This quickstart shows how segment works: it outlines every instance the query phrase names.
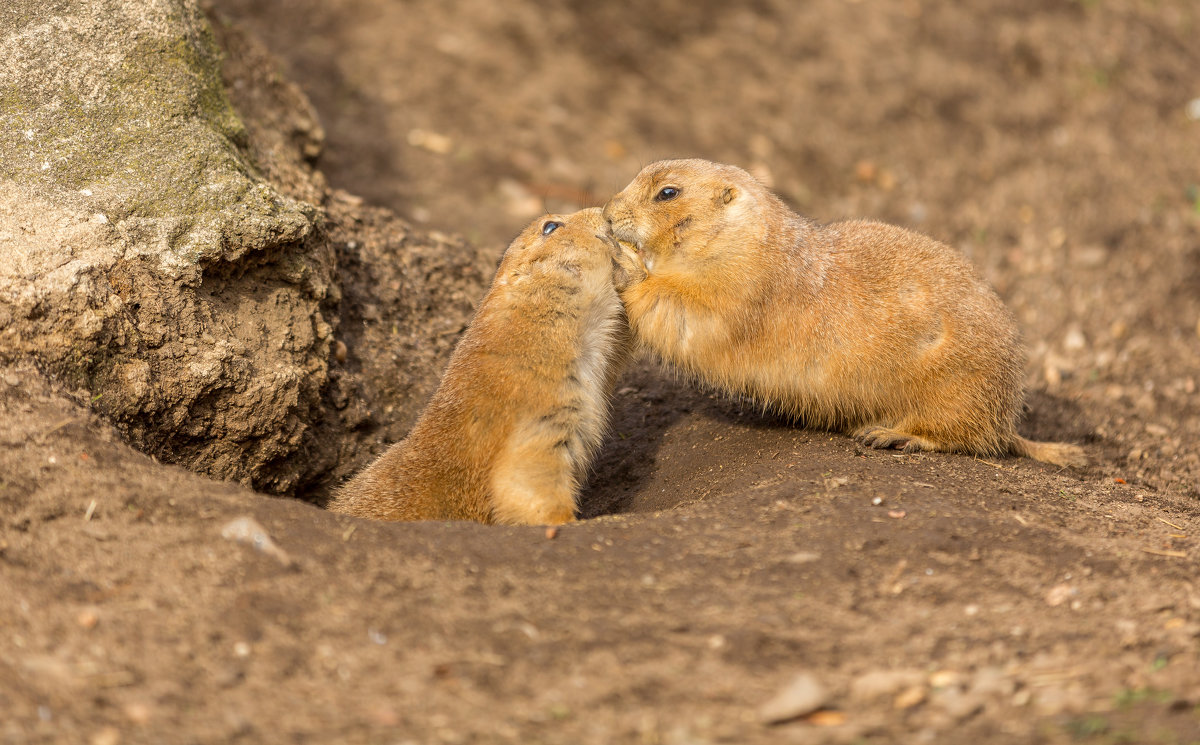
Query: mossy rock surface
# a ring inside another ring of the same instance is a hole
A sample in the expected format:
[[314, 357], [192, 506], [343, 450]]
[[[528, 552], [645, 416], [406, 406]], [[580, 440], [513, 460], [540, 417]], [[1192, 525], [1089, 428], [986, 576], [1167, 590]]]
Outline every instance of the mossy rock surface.
[[104, 216], [135, 252], [151, 255], [172, 276], [194, 278], [197, 263], [237, 259], [246, 252], [302, 239], [312, 228], [313, 208], [282, 196], [259, 176], [245, 155], [246, 131], [221, 82], [221, 56], [208, 23], [194, 2], [179, 0], [65, 2], [53, 4], [20, 0], [0, 13], [0, 153], [0, 178], [28, 186], [66, 206]]
[[8, 1], [0, 12], [0, 359], [11, 362], [29, 358], [121, 426], [131, 443], [166, 460], [273, 491], [289, 492], [303, 478], [308, 465], [287, 463], [308, 438], [326, 384], [332, 325], [324, 319], [336, 291], [331, 284], [331, 249], [320, 233], [318, 208], [284, 195], [252, 163], [248, 131], [232, 104], [222, 79], [222, 55], [206, 17], [191, 0]]

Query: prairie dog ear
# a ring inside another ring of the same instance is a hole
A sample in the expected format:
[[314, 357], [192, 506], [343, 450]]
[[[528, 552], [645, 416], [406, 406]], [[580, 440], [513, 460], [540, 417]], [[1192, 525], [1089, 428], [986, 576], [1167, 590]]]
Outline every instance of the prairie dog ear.
[[753, 191], [746, 189], [743, 185], [732, 184], [720, 188], [716, 191], [715, 200], [715, 207], [722, 212], [725, 220], [735, 222], [742, 220], [755, 213], [758, 202], [758, 195]]

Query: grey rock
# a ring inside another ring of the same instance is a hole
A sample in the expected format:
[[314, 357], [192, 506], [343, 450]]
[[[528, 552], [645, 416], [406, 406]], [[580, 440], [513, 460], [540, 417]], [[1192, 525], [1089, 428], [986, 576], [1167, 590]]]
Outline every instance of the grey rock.
[[118, 424], [132, 444], [162, 459], [273, 491], [288, 491], [301, 479], [302, 467], [280, 467], [304, 442], [326, 380], [329, 341], [313, 334], [324, 322], [321, 305], [329, 290], [330, 248], [313, 239], [316, 209], [282, 194], [261, 176], [249, 156], [247, 130], [230, 102], [221, 78], [222, 58], [208, 22], [194, 0], [71, 0], [51, 4], [33, 0], [9, 0], [0, 11], [0, 317], [12, 319], [0, 328], [0, 363], [30, 359], [72, 388], [87, 390], [93, 407]]

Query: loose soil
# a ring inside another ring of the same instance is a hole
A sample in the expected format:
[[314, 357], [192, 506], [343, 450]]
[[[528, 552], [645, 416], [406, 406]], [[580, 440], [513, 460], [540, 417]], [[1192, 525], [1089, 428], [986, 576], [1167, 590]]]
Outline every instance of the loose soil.
[[[759, 743], [793, 742], [1200, 743], [1200, 398], [1200, 124], [1187, 108], [1200, 94], [1200, 8], [1178, 2], [887, 2], [578, 4], [341, 0], [214, 0], [214, 18], [260, 38], [313, 103], [327, 135], [318, 165], [337, 192], [323, 197], [339, 252], [345, 368], [361, 379], [323, 430], [337, 466], [298, 499], [269, 497], [159, 463], [134, 449], [89, 403], [25, 366], [5, 370], [0, 386], [0, 720], [0, 742]], [[397, 294], [388, 302], [447, 308], [447, 331], [428, 343], [380, 326], [357, 299], [377, 277], [354, 267], [359, 235], [375, 236], [362, 251], [404, 253], [385, 236], [410, 230], [383, 207], [460, 248], [465, 235], [487, 266], [535, 213], [600, 204], [651, 159], [698, 156], [746, 165], [801, 211], [821, 220], [867, 215], [919, 229], [964, 250], [1015, 311], [1029, 346], [1027, 436], [1084, 443], [1096, 465], [1064, 471], [1030, 461], [866, 450], [844, 436], [804, 429], [683, 381], [645, 359], [618, 386], [611, 434], [583, 496], [583, 521], [554, 531], [461, 524], [377, 524], [332, 515], [319, 508], [332, 484], [403, 434], [409, 423], [356, 405], [353, 392], [400, 407], [431, 392], [409, 382], [405, 346], [444, 356], [471, 301], [472, 282], [447, 276], [434, 249], [408, 261], [432, 283], [428, 295]], [[763, 723], [759, 709], [801, 675], [821, 689], [781, 724]], [[252, 516], [280, 551], [221, 537], [237, 516]]]

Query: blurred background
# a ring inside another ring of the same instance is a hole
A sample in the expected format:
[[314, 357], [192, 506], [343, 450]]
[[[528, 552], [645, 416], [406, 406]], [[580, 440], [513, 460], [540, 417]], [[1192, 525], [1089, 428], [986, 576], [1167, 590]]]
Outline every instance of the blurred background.
[[327, 145], [318, 162], [333, 185], [397, 211], [421, 229], [464, 235], [493, 258], [532, 216], [601, 204], [649, 161], [670, 157], [700, 157], [742, 165], [779, 192], [794, 208], [823, 222], [856, 215], [877, 218], [925, 232], [962, 250], [1014, 309], [1027, 340], [1034, 435], [1041, 416], [1057, 421], [1050, 433], [1088, 431], [1107, 460], [1156, 485], [1196, 492], [1200, 476], [1200, 414], [1196, 393], [1200, 364], [1200, 39], [1200, 6], [1191, 0], [974, 0], [956, 3], [852, 0], [630, 3], [343, 0], [214, 0], [215, 11], [257, 33], [312, 99], [326, 128]]

